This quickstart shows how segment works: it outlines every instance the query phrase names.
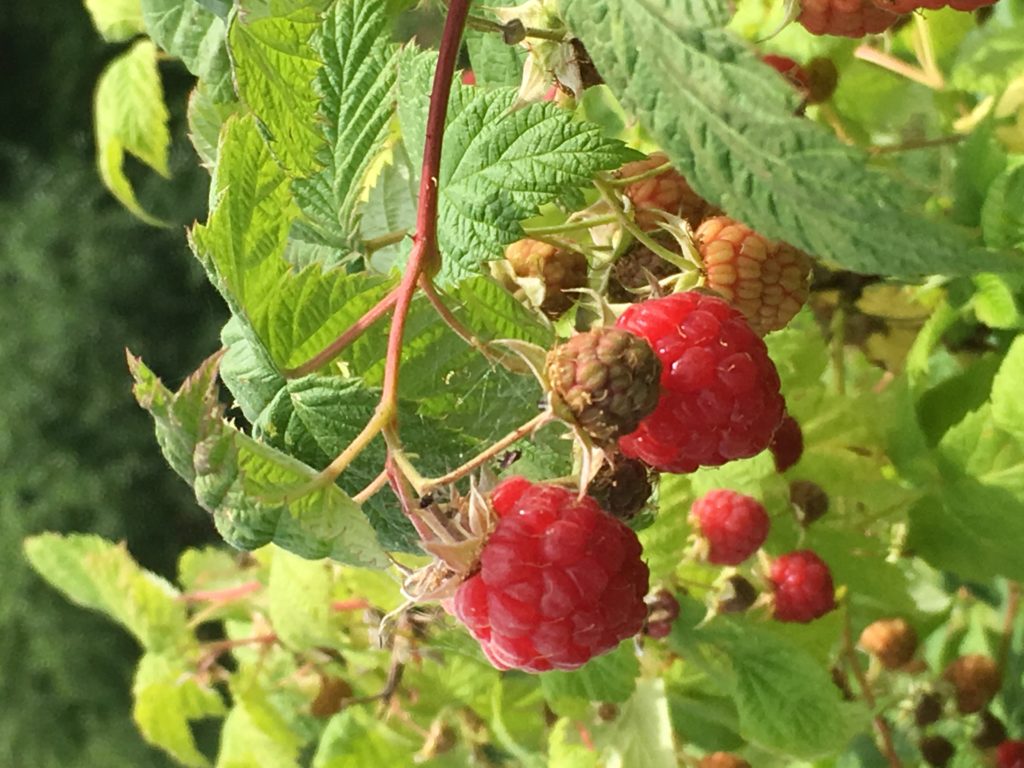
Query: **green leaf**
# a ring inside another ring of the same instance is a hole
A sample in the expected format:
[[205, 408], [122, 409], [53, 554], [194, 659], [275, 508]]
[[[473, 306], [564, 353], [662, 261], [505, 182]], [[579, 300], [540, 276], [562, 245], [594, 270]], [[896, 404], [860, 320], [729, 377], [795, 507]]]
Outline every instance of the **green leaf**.
[[412, 755], [418, 745], [389, 729], [384, 723], [362, 708], [353, 707], [346, 710], [332, 719], [325, 730], [312, 762], [312, 768], [364, 768], [368, 766], [412, 765]]
[[[971, 301], [975, 313], [979, 321], [992, 328], [1011, 329], [1020, 327], [1022, 319], [1012, 287], [1003, 277], [989, 273], [982, 273], [972, 278], [977, 290]], [[1024, 241], [1024, 229], [1022, 229], [1022, 241]], [[1024, 185], [1021, 190], [1024, 196]]]
[[228, 119], [221, 136], [218, 165], [212, 182], [215, 204], [205, 225], [197, 225], [192, 232], [193, 248], [237, 317], [244, 318], [268, 356], [280, 370], [298, 366], [323, 349], [384, 296], [394, 282], [366, 275], [349, 275], [341, 270], [324, 271], [315, 264], [295, 273], [283, 257], [289, 230], [298, 213], [290, 194], [287, 178], [277, 165], [252, 116]]
[[741, 735], [750, 742], [766, 749], [805, 758], [827, 755], [838, 751], [852, 734], [850, 716], [843, 708], [838, 689], [832, 683], [827, 669], [806, 652], [772, 633], [746, 623], [742, 627], [721, 621], [697, 631], [676, 626], [669, 642], [678, 652], [698, 658], [723, 657], [728, 659], [728, 665], [721, 680], [731, 692], [737, 707]]
[[992, 414], [995, 421], [1001, 428], [1024, 440], [1024, 402], [1020, 394], [1021, 383], [1024, 379], [1024, 336], [1018, 336], [1010, 348], [993, 383], [991, 398], [992, 402]]
[[985, 251], [960, 229], [902, 211], [902, 194], [888, 178], [869, 169], [865, 154], [841, 144], [829, 131], [817, 123], [795, 116], [796, 94], [757, 58], [753, 50], [722, 28], [728, 16], [726, 3], [692, 0], [561, 0], [562, 13], [573, 32], [580, 37], [605, 80], [650, 132], [700, 194], [769, 237], [783, 239], [820, 258], [833, 260], [854, 271], [906, 276], [946, 272], [1011, 271], [1022, 267], [1024, 257]]
[[[403, 143], [399, 141], [395, 145], [370, 190], [366, 202], [361, 210], [361, 238], [365, 240], [404, 230], [413, 232], [415, 225], [417, 203], [416, 174]], [[369, 258], [369, 267], [375, 271], [385, 274], [404, 260], [410, 248], [410, 241], [406, 239], [391, 245], [375, 250]]]
[[572, 672], [558, 671], [547, 672], [541, 675], [542, 688], [551, 708], [557, 713], [580, 717], [585, 716], [591, 702], [602, 702], [621, 703], [627, 701], [634, 693], [639, 672], [639, 663], [630, 640], [620, 644], [614, 651], [591, 660], [581, 668]]
[[525, 50], [519, 46], [510, 46], [503, 41], [502, 37], [491, 32], [468, 30], [465, 36], [465, 43], [468, 51], [471, 67], [477, 86], [484, 87], [499, 86], [518, 87], [522, 77], [526, 56]]
[[1018, 74], [1024, 71], [1024, 39], [1019, 25], [997, 30], [989, 29], [976, 29], [962, 47], [952, 70], [951, 85], [959, 90], [997, 94]]
[[548, 741], [548, 768], [598, 768], [598, 756], [596, 752], [579, 742], [571, 740], [573, 721], [569, 718], [560, 718], [551, 730]]
[[228, 30], [227, 40], [239, 96], [257, 117], [266, 131], [270, 149], [288, 173], [301, 176], [307, 175], [319, 168], [315, 157], [323, 141], [316, 125], [318, 99], [313, 87], [313, 82], [322, 65], [309, 40], [319, 27], [319, 15], [315, 9], [305, 9], [286, 17], [273, 16], [251, 19], [248, 14], [235, 14]]
[[215, 101], [228, 101], [234, 98], [230, 65], [225, 44], [225, 21], [194, 0], [141, 0], [144, 22], [151, 38], [158, 46], [171, 55], [181, 59], [190, 72], [201, 79]]
[[120, 42], [131, 38], [145, 30], [143, 22], [140, 0], [84, 0], [84, 4], [101, 36], [108, 42]]
[[328, 12], [313, 45], [324, 62], [316, 80], [316, 90], [321, 99], [320, 118], [327, 144], [323, 171], [307, 180], [295, 182], [296, 199], [326, 242], [341, 242], [355, 248], [359, 232], [359, 205], [368, 185], [368, 174], [384, 149], [394, 109], [398, 48], [391, 40], [391, 10], [378, 0], [339, 0]]
[[100, 175], [104, 183], [117, 199], [137, 217], [154, 226], [163, 226], [164, 222], [147, 213], [141, 206], [124, 171], [125, 152], [129, 153], [163, 176], [168, 177], [169, 117], [165, 104], [157, 66], [157, 50], [149, 40], [141, 40], [114, 61], [101, 74], [95, 95], [95, 128], [97, 157]]
[[268, 587], [269, 617], [276, 634], [288, 646], [296, 650], [332, 645], [337, 639], [331, 629], [331, 599], [333, 580], [332, 568], [329, 562], [305, 560], [280, 549], [273, 551]]
[[201, 161], [202, 165], [212, 172], [216, 163], [220, 130], [230, 116], [242, 113], [243, 107], [239, 102], [231, 100], [218, 102], [205, 83], [199, 83], [189, 96], [187, 115], [189, 130], [189, 137]]
[[48, 533], [26, 539], [24, 545], [26, 557], [31, 565], [44, 579], [78, 605], [104, 613], [128, 629], [147, 650], [183, 653], [195, 643], [189, 628], [184, 604], [178, 601], [178, 591], [164, 579], [142, 568], [134, 561], [124, 545], [118, 545], [93, 535], [75, 534], [64, 536]]
[[1024, 212], [1020, 203], [1024, 198], [1024, 162], [1018, 162], [1011, 165], [993, 181], [982, 207], [981, 222], [986, 243], [994, 247], [1024, 247]]
[[[140, 360], [130, 359], [136, 399], [154, 417], [158, 439], [171, 466], [193, 485], [198, 502], [212, 514], [219, 531], [230, 544], [243, 549], [254, 549], [271, 542], [304, 558], [315, 559], [327, 557], [357, 565], [383, 567], [388, 562], [371, 528], [358, 506], [335, 484], [297, 495], [317, 477], [314, 469], [248, 437], [223, 420], [214, 385], [218, 356], [209, 359], [176, 393], [171, 393]], [[191, 449], [191, 466], [185, 461]]]
[[[535, 103], [512, 111], [516, 98], [515, 88], [490, 90], [454, 83], [448, 111], [439, 183], [438, 243], [444, 258], [438, 280], [441, 286], [453, 285], [466, 276], [479, 271], [484, 263], [501, 258], [506, 245], [524, 236], [519, 221], [538, 214], [540, 206], [555, 201], [570, 191], [588, 185], [596, 172], [616, 167], [635, 154], [619, 142], [604, 137], [599, 126], [574, 120], [572, 114], [550, 103]], [[422, 54], [403, 58], [398, 111], [404, 139], [415, 167], [421, 164], [434, 55]]]
[[198, 767], [209, 765], [209, 761], [198, 751], [188, 721], [224, 714], [224, 705], [216, 690], [201, 686], [183, 659], [147, 652], [140, 661], [133, 686], [134, 705], [133, 718], [141, 733], [147, 741], [163, 749], [183, 765]]
[[676, 768], [677, 762], [667, 700], [663, 681], [659, 679], [644, 679], [638, 682], [633, 696], [621, 707], [619, 716], [607, 727], [595, 732], [595, 744], [601, 751], [606, 765], [639, 766], [646, 768]]
[[230, 711], [224, 721], [221, 732], [220, 743], [216, 768], [248, 768], [257, 764], [263, 768], [299, 768], [298, 755], [298, 748], [293, 745], [285, 744], [269, 735], [252, 716], [244, 703], [238, 702]]

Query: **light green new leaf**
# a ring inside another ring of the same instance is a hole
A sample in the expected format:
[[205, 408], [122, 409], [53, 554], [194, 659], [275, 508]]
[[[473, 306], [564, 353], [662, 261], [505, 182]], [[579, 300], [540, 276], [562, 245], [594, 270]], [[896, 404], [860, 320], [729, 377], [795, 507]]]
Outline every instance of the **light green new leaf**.
[[[235, 547], [251, 550], [272, 542], [289, 551], [309, 559], [331, 558], [354, 565], [384, 567], [388, 562], [370, 526], [357, 505], [335, 484], [298, 495], [317, 475], [311, 467], [245, 435], [223, 420], [214, 385], [218, 360], [215, 355], [175, 393], [171, 393], [140, 360], [130, 358], [136, 400], [154, 417], [158, 439], [171, 466], [193, 485], [198, 502], [211, 513], [222, 536]], [[191, 450], [191, 467], [186, 459]]]
[[595, 744], [601, 752], [605, 765], [626, 768], [633, 766], [643, 766], [647, 768], [674, 768], [678, 765], [675, 753], [675, 748], [664, 681], [659, 679], [643, 679], [637, 683], [636, 690], [630, 699], [621, 706], [619, 716], [606, 728], [594, 731]]
[[231, 72], [225, 42], [226, 26], [224, 20], [213, 13], [196, 0], [141, 0], [144, 21], [150, 36], [157, 45], [171, 55], [181, 59], [190, 72], [202, 80], [214, 100], [220, 102], [232, 100], [234, 95], [231, 79]]
[[723, 28], [728, 16], [726, 3], [713, 0], [560, 0], [567, 25], [584, 41], [596, 67], [624, 104], [641, 121], [701, 195], [769, 237], [783, 239], [819, 257], [831, 259], [854, 271], [905, 276], [939, 273], [1007, 272], [1024, 267], [1024, 255], [986, 251], [962, 230], [902, 210], [902, 194], [890, 179], [869, 169], [866, 154], [843, 145], [823, 125], [795, 116], [796, 94], [757, 58], [755, 51]]
[[[853, 713], [844, 708], [838, 689], [832, 683], [827, 669], [805, 650], [770, 632], [745, 623], [742, 627], [721, 620], [698, 631], [676, 626], [669, 643], [679, 652], [697, 658], [728, 659], [716, 675], [730, 692], [736, 704], [741, 735], [750, 742], [769, 750], [806, 758], [826, 755], [839, 751], [854, 732]], [[857, 719], [867, 718], [864, 711]], [[857, 722], [856, 729], [865, 723]]]
[[140, 661], [133, 686], [134, 705], [133, 718], [143, 737], [152, 744], [164, 750], [184, 765], [197, 768], [209, 765], [209, 761], [198, 751], [188, 721], [223, 715], [225, 707], [216, 690], [200, 685], [183, 659], [156, 653], [146, 653]]
[[221, 135], [218, 164], [213, 181], [214, 206], [205, 225], [197, 225], [192, 232], [193, 247], [236, 316], [244, 319], [278, 369], [295, 367], [319, 352], [385, 295], [393, 283], [381, 277], [350, 275], [339, 269], [324, 272], [318, 264], [311, 265], [296, 273], [283, 258], [289, 230], [298, 213], [290, 194], [288, 179], [277, 165], [252, 116], [229, 119]]
[[1000, 427], [1024, 440], [1024, 400], [1021, 396], [1021, 386], [1024, 381], [1024, 336], [1018, 336], [1010, 348], [994, 380], [991, 394], [993, 418]]
[[[370, 190], [366, 202], [361, 209], [360, 236], [365, 240], [404, 230], [410, 232], [414, 231], [417, 203], [416, 174], [403, 143], [399, 141], [392, 147], [391, 152]], [[369, 259], [369, 265], [372, 270], [385, 274], [405, 260], [411, 247], [411, 241], [407, 238], [388, 246], [376, 249]]]
[[974, 29], [960, 50], [952, 70], [951, 85], [958, 90], [996, 95], [1018, 74], [1024, 71], [1024, 37], [1021, 33], [1020, 22], [1012, 26], [996, 30], [990, 29]]
[[[1001, 276], [989, 273], [983, 273], [973, 277], [976, 291], [971, 300], [971, 305], [979, 321], [992, 328], [1013, 329], [1021, 326], [1022, 319], [1013, 288], [1008, 281]], [[1024, 201], [1024, 186], [1022, 186], [1020, 199]], [[1021, 231], [1022, 242], [1024, 242], [1024, 227]]]
[[269, 735], [251, 715], [245, 703], [239, 702], [230, 711], [224, 721], [221, 736], [216, 768], [250, 768], [256, 764], [264, 768], [299, 768], [298, 757], [298, 748], [289, 744], [285, 744]]
[[241, 113], [243, 107], [238, 101], [218, 102], [207, 85], [201, 81], [189, 96], [187, 115], [189, 130], [189, 137], [201, 161], [202, 165], [212, 172], [216, 164], [220, 130], [230, 116]]
[[362, 708], [352, 707], [334, 717], [324, 731], [312, 763], [312, 768], [365, 768], [369, 766], [396, 766], [413, 764], [413, 755], [420, 745], [394, 732], [382, 721]]
[[327, 13], [313, 45], [324, 64], [317, 76], [315, 86], [321, 100], [319, 115], [327, 145], [323, 170], [311, 178], [295, 182], [296, 197], [323, 241], [347, 243], [353, 248], [359, 234], [359, 206], [366, 190], [368, 172], [384, 150], [394, 109], [398, 46], [391, 42], [391, 8], [378, 0], [338, 0]]
[[333, 579], [330, 562], [305, 560], [280, 549], [275, 549], [271, 563], [268, 590], [270, 620], [275, 632], [284, 644], [298, 650], [320, 646], [330, 646], [336, 639], [330, 629], [331, 606], [331, 594]]
[[130, 153], [164, 177], [168, 177], [169, 119], [157, 66], [157, 50], [149, 40], [141, 40], [114, 61], [101, 74], [95, 95], [95, 131], [98, 166], [103, 182], [119, 201], [136, 216], [152, 225], [163, 226], [164, 222], [146, 212], [139, 203], [123, 168], [126, 151]]
[[631, 641], [624, 641], [612, 652], [593, 659], [578, 670], [548, 672], [541, 675], [542, 690], [552, 709], [560, 715], [584, 717], [593, 701], [622, 703], [628, 700], [634, 692], [639, 671], [639, 663]]
[[[505, 246], [523, 236], [520, 221], [538, 214], [541, 206], [561, 198], [566, 192], [587, 186], [598, 171], [614, 168], [635, 155], [618, 141], [604, 137], [599, 126], [573, 119], [572, 114], [550, 103], [536, 103], [513, 110], [517, 89], [505, 88], [490, 90], [453, 83], [440, 169], [439, 191], [438, 243], [444, 260], [437, 281], [446, 286], [480, 270], [484, 263], [502, 258]], [[398, 112], [405, 144], [416, 168], [421, 164], [431, 77], [436, 57], [427, 53], [403, 57]]]
[[133, 559], [124, 545], [115, 544], [93, 535], [75, 534], [64, 536], [48, 533], [27, 539], [24, 544], [27, 560], [43, 578], [77, 604], [106, 614], [129, 630], [146, 649], [156, 652], [164, 651], [183, 653], [195, 642], [188, 627], [185, 606], [178, 599], [178, 591], [162, 578], [140, 567]]
[[239, 96], [259, 119], [266, 132], [271, 149], [284, 168], [293, 175], [304, 176], [317, 169], [316, 154], [323, 142], [316, 125], [318, 99], [312, 84], [322, 64], [310, 43], [310, 39], [319, 26], [319, 15], [314, 8], [283, 17], [274, 16], [251, 19], [248, 14], [235, 14], [228, 30], [228, 45]]
[[118, 42], [127, 40], [144, 31], [145, 27], [143, 21], [140, 0], [84, 0], [84, 4], [101, 36], [108, 42]]
[[565, 717], [558, 720], [551, 730], [548, 740], [548, 768], [598, 768], [598, 756], [596, 752], [579, 742], [571, 741], [570, 734], [574, 732], [572, 719]]
[[1024, 208], [1021, 203], [1024, 199], [1024, 160], [1011, 165], [993, 181], [982, 207], [981, 218], [982, 229], [986, 242], [993, 247], [1024, 247]]

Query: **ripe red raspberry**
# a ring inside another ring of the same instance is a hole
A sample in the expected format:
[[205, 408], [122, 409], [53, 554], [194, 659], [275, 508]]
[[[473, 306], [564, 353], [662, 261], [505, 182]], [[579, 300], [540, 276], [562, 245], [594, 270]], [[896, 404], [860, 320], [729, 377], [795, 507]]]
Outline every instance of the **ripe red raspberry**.
[[577, 668], [593, 657], [611, 650], [622, 640], [640, 632], [648, 611], [643, 599], [648, 589], [648, 568], [641, 559], [641, 545], [632, 530], [602, 511], [594, 500], [585, 496], [581, 502], [575, 493], [558, 485], [532, 483], [516, 476], [500, 483], [491, 495], [491, 505], [499, 519], [481, 551], [479, 570], [458, 586], [452, 609], [479, 642], [486, 656], [498, 669], [520, 669], [531, 672]]
[[871, 0], [877, 7], [886, 11], [897, 14], [908, 14], [920, 9], [936, 10], [946, 6], [946, 0]]
[[893, 26], [898, 21], [899, 16], [876, 6], [869, 0], [802, 0], [802, 9], [797, 19], [810, 33], [818, 35], [832, 35], [856, 38], [863, 37], [868, 34], [877, 34]]
[[799, 91], [806, 92], [809, 87], [809, 81], [808, 74], [800, 64], [794, 60], [788, 57], [774, 54], [766, 54], [761, 56], [761, 60], [776, 70]]
[[771, 564], [770, 577], [774, 591], [774, 616], [778, 621], [807, 623], [824, 615], [835, 608], [833, 580], [828, 565], [810, 550], [799, 550], [779, 557]]
[[987, 7], [993, 5], [998, 0], [949, 0], [948, 6], [956, 10], [966, 12], [971, 12], [980, 8]]
[[764, 507], [754, 498], [726, 489], [717, 489], [709, 492], [694, 502], [691, 509], [691, 518], [708, 545], [707, 561], [719, 565], [738, 565], [757, 551], [767, 538], [771, 522]]
[[[657, 175], [625, 186], [624, 193], [634, 205], [636, 222], [643, 230], [653, 230], [664, 220], [657, 212], [664, 211], [688, 221], [695, 228], [709, 211], [709, 204], [694, 191], [684, 177], [676, 170], [670, 168]], [[663, 153], [658, 152], [641, 161], [625, 164], [619, 171], [619, 178], [639, 176], [668, 162], [668, 157]]]
[[797, 421], [787, 413], [772, 438], [769, 448], [772, 454], [777, 472], [782, 473], [786, 471], [798, 462], [802, 455], [804, 446], [802, 429]]
[[557, 317], [570, 308], [575, 300], [575, 294], [566, 290], [580, 288], [586, 286], [588, 265], [584, 255], [575, 251], [560, 249], [550, 244], [527, 238], [508, 245], [505, 255], [517, 276], [521, 278], [534, 278], [540, 280], [544, 287], [544, 296], [539, 308], [550, 317]]
[[647, 339], [662, 363], [661, 395], [656, 409], [631, 433], [619, 439], [620, 450], [627, 456], [640, 459], [660, 471], [683, 473], [693, 472], [700, 466], [718, 466], [730, 460], [752, 456], [766, 448], [784, 415], [778, 375], [763, 342], [750, 328], [744, 317], [720, 298], [693, 290], [629, 306], [616, 325]]
[[892, 670], [902, 667], [912, 659], [916, 651], [918, 643], [916, 632], [910, 624], [901, 618], [878, 620], [867, 626], [860, 635], [859, 644], [865, 651], [878, 658], [883, 667]]
[[547, 353], [546, 371], [552, 390], [553, 405], [557, 413], [567, 410], [570, 418], [598, 442], [604, 444], [635, 430], [642, 419], [652, 412], [658, 403], [661, 363], [645, 339], [621, 329], [610, 327], [600, 327], [588, 332], [576, 334]]
[[1024, 740], [1008, 740], [1001, 743], [997, 749], [997, 759], [999, 768], [1024, 768]]
[[949, 664], [943, 672], [943, 678], [951, 684], [955, 690], [958, 711], [963, 714], [979, 712], [994, 698], [1001, 686], [1001, 675], [996, 662], [988, 656], [977, 654], [972, 654], [959, 657]]
[[783, 328], [797, 314], [808, 297], [811, 265], [807, 255], [784, 243], [768, 240], [741, 223], [720, 215], [703, 222], [695, 234], [708, 287], [721, 295], [746, 316], [752, 328], [761, 335]]

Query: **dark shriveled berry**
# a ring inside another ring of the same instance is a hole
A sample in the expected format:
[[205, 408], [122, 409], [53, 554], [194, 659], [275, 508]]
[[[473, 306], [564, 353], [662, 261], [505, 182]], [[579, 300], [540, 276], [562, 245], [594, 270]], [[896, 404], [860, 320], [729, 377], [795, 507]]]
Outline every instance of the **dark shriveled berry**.
[[597, 501], [602, 508], [621, 520], [629, 520], [642, 510], [649, 500], [653, 490], [652, 471], [642, 462], [616, 455], [600, 469], [588, 486], [587, 493]]
[[917, 726], [921, 727], [925, 727], [938, 721], [941, 717], [943, 713], [943, 697], [938, 693], [933, 691], [923, 694], [918, 700], [914, 710], [914, 719]]
[[927, 764], [936, 768], [945, 768], [953, 757], [956, 749], [952, 742], [940, 735], [932, 735], [923, 738], [918, 745], [924, 759]]
[[754, 604], [759, 594], [749, 580], [739, 575], [729, 577], [718, 597], [716, 608], [718, 613], [741, 613], [749, 609]]
[[802, 430], [799, 424], [792, 416], [787, 413], [775, 433], [769, 446], [777, 472], [783, 473], [796, 464], [802, 456], [804, 448], [804, 443]]
[[972, 738], [972, 744], [979, 749], [989, 749], [997, 746], [1007, 739], [1007, 729], [1003, 722], [988, 710], [982, 710], [979, 719], [978, 728]]
[[812, 481], [798, 480], [790, 483], [790, 501], [796, 511], [800, 524], [805, 527], [809, 526], [827, 513], [829, 506], [829, 497], [821, 487]]

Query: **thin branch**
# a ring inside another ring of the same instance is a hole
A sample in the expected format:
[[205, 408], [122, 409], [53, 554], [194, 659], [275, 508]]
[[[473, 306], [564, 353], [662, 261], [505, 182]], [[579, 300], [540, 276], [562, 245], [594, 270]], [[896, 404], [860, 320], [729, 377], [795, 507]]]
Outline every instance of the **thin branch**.
[[529, 237], [533, 237], [545, 235], [555, 235], [585, 230], [598, 226], [615, 223], [619, 218], [613, 214], [608, 214], [603, 216], [568, 221], [562, 224], [543, 227], [523, 227], [525, 234]]
[[371, 254], [386, 247], [400, 242], [409, 235], [408, 229], [402, 229], [374, 238], [367, 239], [362, 241], [362, 247], [366, 254]]
[[376, 478], [372, 481], [362, 490], [352, 497], [353, 501], [360, 505], [366, 502], [387, 485], [388, 479], [386, 470], [382, 470]]
[[512, 432], [508, 434], [461, 466], [439, 477], [426, 480], [419, 492], [426, 493], [438, 487], [453, 483], [469, 474], [516, 442], [548, 423], [555, 420], [555, 416], [548, 410], [539, 414]]
[[469, 16], [467, 20], [467, 26], [474, 30], [499, 33], [508, 41], [510, 33], [514, 38], [520, 36], [530, 38], [544, 39], [556, 42], [564, 42], [568, 39], [566, 33], [557, 31], [530, 27], [518, 27], [511, 29], [507, 25], [477, 16]]
[[309, 360], [294, 368], [283, 370], [285, 378], [298, 378], [317, 371], [332, 360], [357, 339], [372, 325], [394, 307], [398, 297], [398, 287], [391, 291], [327, 347]]
[[934, 90], [940, 90], [944, 84], [941, 80], [937, 81], [922, 70], [894, 56], [867, 45], [861, 44], [854, 52], [855, 57], [862, 60], [876, 65]]
[[668, 171], [672, 170], [673, 166], [669, 161], [658, 166], [649, 169], [641, 173], [626, 177], [616, 177], [611, 174], [602, 174], [602, 180], [610, 186], [628, 186], [660, 175]]
[[938, 67], [931, 35], [926, 19], [922, 14], [914, 13], [913, 18], [914, 29], [913, 34], [913, 44], [916, 56], [924, 73], [936, 84], [936, 89], [941, 91], [945, 86], [945, 81], [941, 71]]
[[857, 657], [852, 634], [849, 606], [845, 605], [843, 609], [844, 618], [843, 631], [843, 647], [848, 665], [859, 685], [863, 698], [872, 712], [875, 727], [882, 741], [882, 750], [891, 768], [902, 768], [902, 764], [896, 752], [890, 727], [883, 717], [875, 712], [876, 700]]
[[496, 364], [506, 365], [504, 355], [494, 353], [486, 343], [479, 340], [454, 314], [444, 303], [432, 282], [428, 279], [421, 277], [420, 286], [428, 300], [449, 328], [467, 344], [475, 349], [488, 360]]

